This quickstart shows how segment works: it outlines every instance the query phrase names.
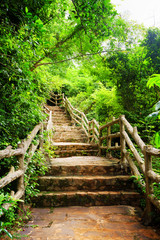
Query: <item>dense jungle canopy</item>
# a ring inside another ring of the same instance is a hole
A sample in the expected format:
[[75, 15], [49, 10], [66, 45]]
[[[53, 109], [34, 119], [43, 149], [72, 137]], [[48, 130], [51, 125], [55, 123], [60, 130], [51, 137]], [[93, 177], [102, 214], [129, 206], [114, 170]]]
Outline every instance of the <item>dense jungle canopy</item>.
[[[1, 98], [0, 105], [0, 148], [3, 149], [10, 144], [14, 146], [29, 133], [38, 122], [42, 121], [45, 117], [42, 111], [42, 107], [49, 95], [49, 91], [62, 92], [69, 97], [73, 105], [85, 112], [90, 120], [94, 116], [101, 124], [107, 121], [113, 116], [118, 116], [123, 113], [131, 123], [136, 124], [144, 140], [153, 144], [155, 136], [159, 136], [159, 127], [158, 112], [160, 103], [156, 104], [159, 100], [159, 90], [160, 58], [160, 30], [152, 28], [148, 29], [123, 19], [117, 13], [114, 7], [109, 0], [91, 0], [87, 1], [77, 0], [32, 0], [28, 1], [24, 0], [2, 0], [0, 8], [0, 30], [1, 34], [0, 41], [0, 94]], [[150, 89], [147, 85], [149, 77], [150, 81]], [[159, 146], [158, 139], [155, 146]], [[146, 118], [149, 115], [155, 118]], [[156, 77], [150, 78], [154, 73]]]

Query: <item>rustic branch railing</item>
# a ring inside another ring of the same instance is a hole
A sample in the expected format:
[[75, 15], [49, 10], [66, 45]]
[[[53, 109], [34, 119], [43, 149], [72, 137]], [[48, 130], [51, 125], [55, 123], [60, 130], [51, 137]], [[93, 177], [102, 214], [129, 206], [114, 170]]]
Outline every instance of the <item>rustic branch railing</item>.
[[99, 140], [99, 126], [98, 122], [94, 119], [91, 121], [89, 121], [84, 113], [74, 108], [69, 101], [68, 98], [63, 96], [63, 106], [64, 106], [66, 110], [69, 114], [73, 122], [74, 122], [82, 127], [85, 133], [88, 138], [88, 142], [94, 143], [92, 142], [94, 142], [98, 144]]
[[[4, 177], [0, 179], [0, 189], [4, 188], [7, 185], [17, 179], [18, 182], [17, 187], [17, 191], [15, 194], [12, 190], [11, 192], [11, 196], [18, 200], [19, 199], [20, 199], [24, 196], [25, 190], [24, 179], [24, 175], [33, 156], [35, 151], [43, 145], [43, 129], [45, 128], [49, 131], [52, 127], [52, 113], [53, 112], [49, 111], [49, 119], [47, 123], [46, 122], [46, 127], [41, 123], [36, 126], [35, 127], [25, 140], [24, 140], [19, 144], [17, 149], [13, 150], [12, 146], [8, 146], [5, 150], [1, 150], [0, 153], [0, 160], [4, 158], [9, 158], [13, 156], [17, 156], [19, 165], [17, 171], [12, 165], [8, 174]], [[38, 143], [35, 146], [32, 142], [33, 140], [38, 134], [39, 140], [35, 141]], [[28, 156], [26, 164], [24, 161], [26, 152], [28, 151]], [[10, 206], [10, 204], [6, 204], [3, 207], [7, 210]]]
[[[132, 127], [130, 123], [126, 119], [124, 115], [121, 116], [117, 119], [113, 118], [112, 121], [100, 127], [99, 124], [94, 118], [92, 121], [89, 121], [84, 113], [74, 108], [69, 101], [67, 97], [64, 97], [64, 94], [62, 94], [62, 103], [66, 110], [69, 114], [71, 118], [74, 122], [82, 127], [88, 138], [88, 143], [97, 143], [99, 148], [99, 155], [101, 155], [105, 150], [108, 155], [110, 151], [116, 150], [120, 150], [121, 154], [121, 165], [126, 169], [127, 169], [128, 164], [133, 175], [135, 175], [140, 184], [143, 189], [145, 189], [146, 201], [145, 219], [148, 224], [151, 220], [151, 208], [152, 204], [160, 210], [160, 200], [156, 199], [156, 198], [153, 192], [153, 183], [160, 183], [160, 175], [156, 173], [152, 170], [152, 156], [160, 157], [160, 150], [156, 149], [151, 146], [147, 146], [140, 137], [137, 130], [137, 127]], [[117, 132], [112, 132], [112, 130], [115, 126], [120, 130]], [[144, 177], [144, 182], [142, 179], [142, 174]], [[132, 154], [133, 157], [131, 157], [131, 152]], [[51, 95], [54, 96], [54, 94]]]
[[63, 97], [63, 94], [58, 94], [50, 93], [50, 99], [47, 99], [56, 106], [61, 105]]
[[[67, 97], [64, 97], [64, 94], [60, 94], [56, 97], [53, 93], [51, 95], [53, 99], [55, 99], [54, 105], [58, 105], [62, 104], [65, 108], [74, 122], [82, 127], [85, 133], [88, 138], [88, 143], [96, 143], [99, 148], [99, 156], [105, 152], [108, 154], [112, 151], [116, 150], [120, 150], [121, 154], [121, 164], [125, 169], [129, 164], [132, 174], [138, 178], [142, 188], [145, 188], [146, 202], [145, 219], [148, 224], [151, 220], [151, 210], [152, 204], [160, 210], [160, 200], [156, 199], [156, 198], [153, 192], [153, 183], [160, 183], [160, 175], [156, 173], [152, 170], [152, 156], [160, 157], [160, 150], [156, 149], [151, 146], [147, 146], [143, 141], [138, 134], [137, 128], [132, 126], [126, 119], [124, 115], [121, 116], [117, 119], [113, 118], [112, 121], [100, 127], [99, 124], [95, 119], [89, 121], [84, 113], [74, 108], [69, 101]], [[23, 197], [25, 189], [24, 182], [24, 175], [30, 161], [34, 153], [38, 147], [42, 147], [43, 143], [42, 133], [44, 128], [48, 130], [52, 129], [52, 113], [47, 106], [44, 106], [44, 110], [48, 115], [48, 119], [47, 123], [41, 124], [43, 123], [38, 124], [27, 138], [27, 139], [21, 142], [16, 150], [13, 150], [11, 146], [9, 146], [4, 150], [0, 150], [0, 159], [7, 158], [14, 156], [18, 156], [19, 167], [17, 171], [12, 167], [8, 174], [0, 180], [0, 189], [17, 179], [18, 181], [17, 191], [15, 194], [12, 190], [11, 194], [15, 199], [19, 199]], [[39, 140], [35, 146], [32, 142], [36, 135], [39, 134]], [[25, 155], [27, 151], [29, 156], [28, 160], [25, 165], [24, 162]], [[144, 182], [141, 178], [142, 173], [144, 177]], [[9, 209], [9, 204], [4, 207]], [[119, 130], [117, 133], [117, 127]]]

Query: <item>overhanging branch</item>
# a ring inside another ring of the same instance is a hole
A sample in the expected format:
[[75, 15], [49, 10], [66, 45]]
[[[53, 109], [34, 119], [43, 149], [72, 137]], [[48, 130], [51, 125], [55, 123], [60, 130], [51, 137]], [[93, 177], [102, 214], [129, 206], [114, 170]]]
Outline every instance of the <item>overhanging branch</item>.
[[[68, 35], [60, 40], [60, 41], [56, 43], [56, 45], [52, 48], [50, 50], [58, 49], [65, 43], [69, 40], [73, 38], [77, 33], [83, 29], [82, 25], [77, 25], [73, 31]], [[47, 57], [49, 57], [52, 52], [47, 53], [44, 57], [40, 58], [31, 68], [31, 72], [32, 71], [39, 66], [43, 65], [45, 64], [40, 63], [42, 64], [38, 64], [45, 59]], [[57, 54], [54, 54], [54, 56], [55, 58]]]
[[58, 61], [54, 62], [52, 62], [37, 64], [36, 67], [38, 67], [44, 65], [49, 65], [61, 63], [73, 60], [79, 58], [90, 56], [94, 55], [98, 55], [99, 53], [99, 55], [103, 53], [112, 52], [121, 51], [125, 51], [123, 50], [114, 50], [116, 51], [109, 50], [105, 50], [107, 51], [103, 51], [94, 53], [90, 53], [78, 55], [74, 57]]

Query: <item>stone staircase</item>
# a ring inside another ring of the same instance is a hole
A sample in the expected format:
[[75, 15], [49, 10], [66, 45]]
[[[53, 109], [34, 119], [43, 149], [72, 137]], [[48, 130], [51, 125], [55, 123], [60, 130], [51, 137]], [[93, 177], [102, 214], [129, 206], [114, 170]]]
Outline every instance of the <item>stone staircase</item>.
[[55, 153], [58, 157], [50, 159], [50, 167], [48, 173], [44, 176], [39, 178], [39, 185], [40, 193], [32, 201], [36, 207], [47, 207], [70, 206], [91, 206], [114, 205], [124, 205], [139, 206], [140, 202], [140, 194], [134, 190], [134, 185], [129, 175], [126, 174], [121, 167], [118, 159], [109, 159], [97, 156], [98, 154], [98, 146], [95, 144], [88, 144], [87, 139], [82, 129], [73, 125], [71, 121], [63, 109], [59, 107], [53, 107], [49, 107], [53, 112], [53, 122], [55, 133], [53, 139], [53, 144], [56, 148]]

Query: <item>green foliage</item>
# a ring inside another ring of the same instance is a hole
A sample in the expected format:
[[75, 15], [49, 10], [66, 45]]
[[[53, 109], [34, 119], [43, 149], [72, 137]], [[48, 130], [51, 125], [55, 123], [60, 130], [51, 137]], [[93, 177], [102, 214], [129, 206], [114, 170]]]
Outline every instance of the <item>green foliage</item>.
[[[125, 110], [126, 110], [135, 114], [136, 113], [143, 115], [147, 115], [146, 110], [144, 110], [150, 108], [151, 104], [155, 101], [156, 97], [154, 91], [148, 91], [148, 90], [146, 86], [148, 73], [149, 64], [150, 63], [145, 60], [145, 56], [143, 48], [137, 47], [138, 48], [134, 49], [130, 52], [129, 53], [125, 51], [123, 52], [118, 52], [114, 54], [110, 57], [108, 58], [109, 64], [109, 66], [114, 70], [112, 70], [114, 78], [114, 81], [117, 87], [117, 92], [120, 97], [121, 104], [124, 106]], [[144, 98], [144, 95], [147, 90], [148, 92], [148, 98]]]
[[[6, 195], [2, 192], [0, 195], [0, 215], [4, 215], [1, 217], [2, 221], [0, 221], [0, 235], [1, 237], [4, 233], [5, 234], [10, 238], [12, 239], [13, 238], [9, 231], [6, 229], [12, 225], [16, 218], [15, 209], [17, 205], [17, 200], [16, 200], [7, 194]], [[11, 205], [7, 211], [4, 207], [4, 204], [11, 204]]]
[[45, 173], [48, 169], [45, 157], [43, 152], [41, 151], [43, 150], [39, 150], [35, 152], [30, 162], [27, 170], [25, 173], [24, 181], [25, 183], [25, 198], [26, 202], [29, 202], [32, 197], [37, 195], [37, 193], [39, 193], [38, 187], [38, 183], [37, 181], [39, 176], [41, 176], [45, 174]]
[[160, 132], [157, 132], [155, 135], [155, 141], [154, 139], [155, 143], [156, 148], [160, 148]]
[[97, 120], [101, 122], [109, 122], [112, 118], [113, 116], [118, 117], [123, 111], [123, 109], [118, 102], [118, 99], [116, 95], [116, 88], [108, 89], [102, 86], [95, 90], [95, 91], [92, 95], [93, 98], [95, 103], [93, 106]]
[[160, 87], [160, 74], [153, 74], [149, 79], [147, 83], [147, 86], [150, 88], [154, 86], [155, 85], [159, 87]]
[[12, 234], [8, 232], [8, 230], [4, 227], [4, 223], [0, 221], [0, 235], [1, 237], [4, 232], [10, 239], [14, 239], [13, 238]]
[[146, 58], [149, 62], [150, 60], [150, 68], [153, 69], [153, 73], [160, 73], [159, 67], [160, 65], [160, 57], [159, 59], [160, 51], [160, 47], [159, 49], [160, 43], [160, 29], [156, 28], [151, 28], [147, 30], [146, 36], [143, 41], [142, 44], [143, 47], [144, 45], [147, 52], [146, 54]]
[[[152, 113], [148, 115], [147, 120], [152, 121], [157, 122], [158, 125], [160, 122], [160, 101], [158, 101], [154, 106], [154, 110], [156, 110], [156, 112], [152, 112]], [[150, 88], [155, 86], [160, 87], [160, 76], [159, 74], [155, 74], [151, 76], [148, 81], [147, 86]], [[160, 133], [158, 130], [154, 135], [154, 145], [158, 148], [160, 148]], [[158, 129], [159, 131], [159, 128]]]
[[[160, 174], [160, 158], [158, 157], [152, 157], [152, 165], [153, 171], [157, 173], [158, 174]], [[160, 200], [160, 184], [158, 183], [153, 183], [153, 187], [154, 193], [156, 197], [156, 198]], [[159, 134], [157, 137], [158, 144], [156, 146], [156, 139], [155, 142], [155, 147], [160, 147], [159, 144]]]
[[[39, 1], [2, 1], [0, 9], [1, 17], [1, 24], [0, 28], [1, 34], [0, 43], [1, 47], [0, 49], [1, 53], [0, 62], [1, 67], [0, 74], [0, 93], [1, 97], [0, 110], [0, 149], [4, 149], [9, 144], [15, 145], [21, 139], [25, 138], [26, 136], [36, 124], [44, 119], [42, 112], [42, 105], [48, 96], [51, 89], [58, 86], [57, 82], [64, 75], [66, 70], [70, 63], [66, 62], [66, 58], [74, 59], [75, 55], [84, 55], [92, 52], [96, 52], [102, 49], [101, 42], [103, 38], [108, 38], [113, 32], [111, 27], [113, 21], [116, 21], [115, 17], [116, 13], [109, 0], [103, 0], [91, 1], [86, 3], [82, 1], [43, 0]], [[63, 63], [60, 68], [55, 63]]]

